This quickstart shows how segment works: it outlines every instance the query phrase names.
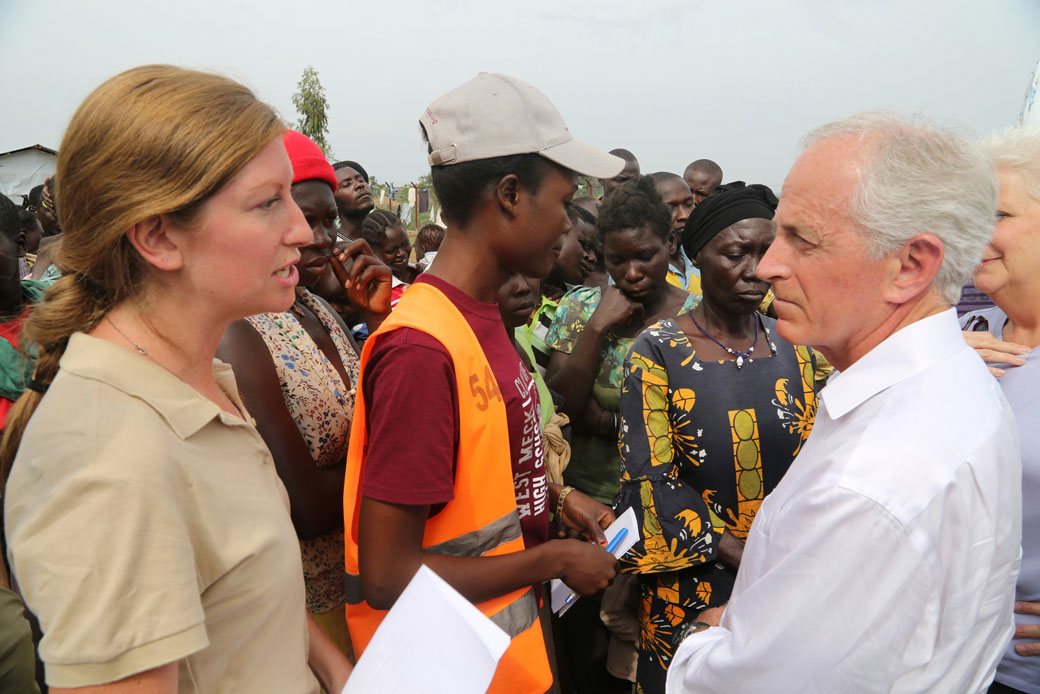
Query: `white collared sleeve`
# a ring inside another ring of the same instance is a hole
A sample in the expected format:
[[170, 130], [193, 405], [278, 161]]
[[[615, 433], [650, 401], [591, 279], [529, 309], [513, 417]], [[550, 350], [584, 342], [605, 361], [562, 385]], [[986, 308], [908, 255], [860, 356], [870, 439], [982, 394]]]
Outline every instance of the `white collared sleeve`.
[[[691, 636], [679, 647], [668, 673], [667, 694], [792, 692], [815, 693], [891, 691], [895, 676], [912, 663], [927, 663], [932, 649], [915, 632], [928, 611], [934, 609], [934, 578], [917, 540], [883, 507], [856, 492], [834, 487], [810, 489], [793, 504], [775, 510], [768, 522], [758, 529], [761, 513], [744, 557], [758, 563], [752, 569], [755, 583], [736, 587], [740, 595], [728, 606], [720, 626]], [[879, 663], [899, 664], [887, 672]]]

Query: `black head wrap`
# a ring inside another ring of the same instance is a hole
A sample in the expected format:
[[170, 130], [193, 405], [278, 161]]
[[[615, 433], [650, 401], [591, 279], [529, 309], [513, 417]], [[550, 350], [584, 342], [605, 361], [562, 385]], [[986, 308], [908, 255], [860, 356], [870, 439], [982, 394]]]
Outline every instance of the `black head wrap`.
[[370, 182], [368, 173], [361, 165], [356, 162], [348, 160], [337, 162], [332, 166], [337, 171], [342, 168], [347, 167], [352, 168], [360, 174], [366, 183]]
[[682, 235], [683, 248], [690, 259], [694, 259], [698, 252], [718, 234], [730, 226], [742, 220], [756, 218], [773, 219], [778, 200], [769, 187], [759, 184], [746, 185], [742, 180], [717, 187], [715, 192], [697, 205], [686, 222]]

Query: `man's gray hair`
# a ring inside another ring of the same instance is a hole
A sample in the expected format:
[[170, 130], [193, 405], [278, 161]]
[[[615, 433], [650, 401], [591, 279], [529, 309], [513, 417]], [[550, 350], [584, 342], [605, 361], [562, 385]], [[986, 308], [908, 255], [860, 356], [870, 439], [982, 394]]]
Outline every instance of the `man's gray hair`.
[[999, 173], [1012, 173], [1019, 176], [1027, 194], [1035, 200], [1040, 201], [1040, 126], [1015, 126], [990, 135], [982, 139], [981, 143], [983, 150], [991, 159]]
[[864, 236], [872, 256], [878, 259], [894, 253], [916, 235], [928, 233], [940, 238], [944, 247], [944, 258], [932, 286], [951, 305], [959, 300], [962, 287], [971, 276], [992, 233], [996, 216], [998, 189], [992, 163], [977, 145], [959, 132], [916, 117], [911, 119], [887, 112], [867, 112], [820, 127], [807, 135], [804, 142], [805, 148], [831, 137], [853, 137], [869, 146], [868, 155], [864, 159], [859, 182], [852, 196], [849, 215]]

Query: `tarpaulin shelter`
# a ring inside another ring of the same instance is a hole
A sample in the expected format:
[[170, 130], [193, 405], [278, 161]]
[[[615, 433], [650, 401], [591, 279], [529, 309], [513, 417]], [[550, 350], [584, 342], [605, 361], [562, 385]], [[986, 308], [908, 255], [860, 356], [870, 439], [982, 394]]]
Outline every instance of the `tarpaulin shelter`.
[[27, 195], [32, 187], [44, 183], [46, 178], [53, 176], [56, 166], [56, 150], [37, 144], [6, 152], [0, 154], [0, 191], [20, 205], [22, 195]]

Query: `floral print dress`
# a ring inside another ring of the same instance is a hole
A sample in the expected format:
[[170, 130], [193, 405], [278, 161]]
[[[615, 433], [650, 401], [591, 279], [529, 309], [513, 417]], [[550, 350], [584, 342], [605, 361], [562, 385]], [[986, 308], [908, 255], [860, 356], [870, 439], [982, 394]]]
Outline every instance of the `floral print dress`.
[[736, 573], [717, 562], [718, 544], [724, 532], [744, 541], [763, 499], [777, 484], [810, 434], [817, 407], [814, 385], [814, 358], [809, 348], [791, 345], [775, 334], [775, 320], [756, 315], [770, 352], [745, 360], [739, 369], [734, 361], [702, 361], [675, 319], [660, 321], [637, 337], [627, 360], [621, 398], [622, 421], [620, 447], [623, 466], [621, 489], [614, 504], [617, 516], [633, 507], [640, 527], [640, 539], [622, 559], [622, 571], [641, 576], [638, 690], [648, 694], [664, 692], [666, 671], [675, 650], [672, 637], [682, 623], [695, 620], [700, 610], [727, 602]]
[[[259, 333], [270, 351], [278, 376], [285, 404], [310, 452], [316, 466], [322, 468], [343, 462], [346, 455], [360, 361], [337, 320], [325, 305], [306, 289], [297, 288], [297, 296], [318, 318], [331, 337], [350, 380], [348, 384], [302, 326], [292, 312], [259, 314], [246, 319]], [[313, 614], [323, 613], [343, 605], [346, 598], [343, 529], [323, 536], [300, 542], [307, 593], [307, 609]]]

